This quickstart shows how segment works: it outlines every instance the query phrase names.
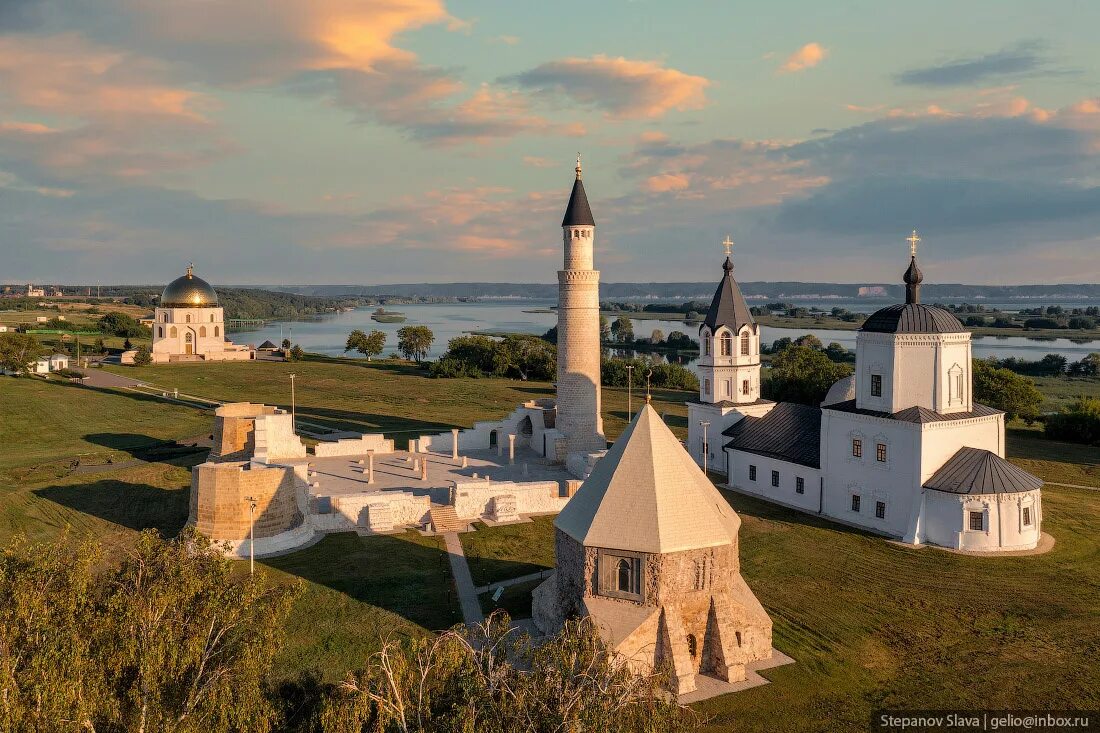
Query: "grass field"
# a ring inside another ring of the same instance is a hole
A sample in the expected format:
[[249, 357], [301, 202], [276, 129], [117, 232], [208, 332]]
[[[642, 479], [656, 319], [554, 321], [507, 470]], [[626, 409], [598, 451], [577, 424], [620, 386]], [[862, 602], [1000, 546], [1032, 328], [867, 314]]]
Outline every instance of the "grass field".
[[[972, 558], [930, 549], [913, 550], [743, 496], [728, 496], [743, 519], [741, 554], [744, 574], [775, 621], [775, 644], [798, 662], [766, 673], [774, 684], [701, 704], [700, 709], [715, 717], [712, 730], [804, 730], [809, 720], [821, 730], [863, 729], [874, 707], [1100, 707], [1100, 675], [1094, 663], [1100, 649], [1100, 492], [1048, 486], [1044, 493], [1044, 529], [1058, 540], [1050, 554], [1017, 558]], [[151, 450], [165, 441], [185, 439], [210, 431], [211, 413], [136, 395], [33, 380], [3, 378], [0, 387], [0, 543], [19, 531], [45, 539], [66, 531], [122, 544], [146, 526], [174, 535], [186, 521], [189, 468], [202, 454], [162, 458]], [[278, 658], [278, 674], [291, 678], [310, 670], [331, 681], [359, 664], [383, 636], [423, 634], [459, 619], [450, 577], [438, 539], [411, 533], [366, 539], [351, 533], [328, 536], [311, 548], [258, 563], [258, 570], [282, 581], [303, 580], [303, 592], [290, 621], [290, 639]], [[411, 367], [326, 359], [292, 364], [266, 363], [187, 365], [121, 370], [170, 388], [214, 398], [289, 404], [289, 372], [297, 372], [299, 417], [332, 426], [388, 431], [399, 438], [503, 415], [519, 401], [549, 393], [549, 385], [491, 380], [431, 380]], [[546, 516], [531, 523], [479, 530], [461, 537], [477, 584], [501, 580], [553, 566], [553, 522]], [[1009, 459], [1050, 481], [1100, 487], [1100, 451], [1046, 440], [1034, 430], [1013, 426], [1008, 435]], [[661, 392], [654, 401], [681, 437], [685, 433], [685, 393]], [[605, 425], [612, 438], [624, 426], [626, 393], [605, 389]], [[521, 617], [529, 612], [530, 583], [507, 589], [497, 605], [483, 594], [483, 606], [498, 605]]]

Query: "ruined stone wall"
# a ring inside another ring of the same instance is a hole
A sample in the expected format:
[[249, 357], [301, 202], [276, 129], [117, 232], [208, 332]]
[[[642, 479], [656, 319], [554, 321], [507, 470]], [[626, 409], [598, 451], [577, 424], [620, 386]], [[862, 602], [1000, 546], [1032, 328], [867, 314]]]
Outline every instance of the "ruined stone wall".
[[564, 618], [579, 611], [583, 597], [587, 594], [595, 577], [595, 554], [584, 547], [578, 542], [561, 531], [556, 529], [555, 534], [556, 571], [558, 599], [560, 615]]
[[255, 420], [259, 415], [274, 414], [278, 409], [264, 404], [244, 403], [229, 403], [216, 408], [215, 413], [214, 438], [209, 460], [218, 462], [248, 460], [254, 452], [255, 448], [254, 438]]
[[256, 539], [271, 537], [291, 530], [303, 524], [303, 517], [298, 505], [296, 493], [300, 489], [294, 470], [288, 467], [262, 467], [246, 463], [214, 463], [208, 462], [193, 468], [188, 524], [210, 539], [238, 541], [249, 537], [250, 504], [248, 497], [255, 498], [257, 505], [254, 517]]

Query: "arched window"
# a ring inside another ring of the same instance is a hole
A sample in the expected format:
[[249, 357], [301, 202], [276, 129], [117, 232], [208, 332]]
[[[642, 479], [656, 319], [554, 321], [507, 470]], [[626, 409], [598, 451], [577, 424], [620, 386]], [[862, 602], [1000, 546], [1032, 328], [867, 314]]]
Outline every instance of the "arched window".
[[170, 337], [175, 338], [178, 336], [177, 329], [173, 326], [170, 330]]
[[193, 335], [189, 330], [185, 335], [185, 342], [189, 344], [192, 343], [193, 339]]
[[617, 566], [617, 588], [620, 592], [633, 593], [632, 573], [631, 564], [627, 559], [623, 558], [618, 561]]
[[732, 349], [733, 339], [731, 334], [726, 333], [721, 336], [721, 356], [732, 356]]
[[199, 336], [202, 337], [206, 337], [207, 333], [206, 328], [205, 326], [201, 326], [199, 330]]
[[164, 331], [163, 326], [158, 326], [158, 337], [162, 339], [164, 335]]
[[741, 335], [740, 342], [740, 355], [745, 356], [750, 355], [750, 339], [749, 334], [746, 332]]
[[698, 653], [697, 640], [694, 634], [688, 634], [687, 638], [687, 642], [689, 654], [692, 659], [696, 658]]
[[711, 340], [709, 331], [704, 331], [702, 335], [703, 348], [703, 352], [704, 356], [709, 356], [711, 353]]
[[211, 313], [209, 319], [212, 324], [215, 321], [215, 317], [213, 313]]
[[191, 316], [192, 315], [188, 314], [186, 316], [186, 323], [191, 323]]
[[220, 335], [219, 332], [219, 328], [220, 327], [216, 326], [214, 328], [214, 336], [216, 337]]

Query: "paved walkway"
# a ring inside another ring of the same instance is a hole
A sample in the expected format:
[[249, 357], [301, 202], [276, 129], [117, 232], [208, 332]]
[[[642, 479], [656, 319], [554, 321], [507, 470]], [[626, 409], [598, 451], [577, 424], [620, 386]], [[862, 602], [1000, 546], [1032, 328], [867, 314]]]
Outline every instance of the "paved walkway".
[[543, 579], [549, 576], [553, 571], [549, 569], [543, 571], [501, 581], [478, 587], [474, 589], [477, 594], [485, 593], [497, 587], [505, 587]]
[[78, 369], [86, 378], [84, 383], [94, 387], [127, 388], [144, 385], [141, 381], [100, 369], [87, 368], [89, 369]]
[[1100, 487], [1089, 486], [1083, 485], [1063, 483], [1051, 482], [1043, 482], [1047, 485], [1080, 489], [1090, 490], [1095, 491], [1100, 491]]
[[460, 540], [457, 533], [453, 532], [444, 533], [444, 538], [454, 578], [464, 622], [468, 625], [479, 624], [484, 620], [480, 605]]

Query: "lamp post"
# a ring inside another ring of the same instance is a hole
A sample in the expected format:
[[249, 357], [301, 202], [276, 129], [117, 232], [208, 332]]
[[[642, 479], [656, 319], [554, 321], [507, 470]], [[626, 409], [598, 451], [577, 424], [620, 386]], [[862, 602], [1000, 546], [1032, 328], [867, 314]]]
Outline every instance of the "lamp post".
[[709, 453], [708, 428], [711, 422], [705, 421], [700, 421], [699, 424], [703, 429], [703, 447], [704, 469], [705, 474], [709, 472]]
[[635, 366], [628, 364], [626, 368], [628, 372], [628, 409], [627, 422], [629, 423], [632, 419], [632, 372]]
[[250, 517], [250, 535], [249, 539], [250, 543], [250, 576], [254, 574], [254, 513], [257, 506], [256, 498], [250, 496], [245, 499], [249, 501]]
[[291, 386], [291, 396], [292, 418], [292, 432], [296, 435], [296, 415], [295, 392], [295, 380], [296, 374], [292, 373], [289, 375]]

